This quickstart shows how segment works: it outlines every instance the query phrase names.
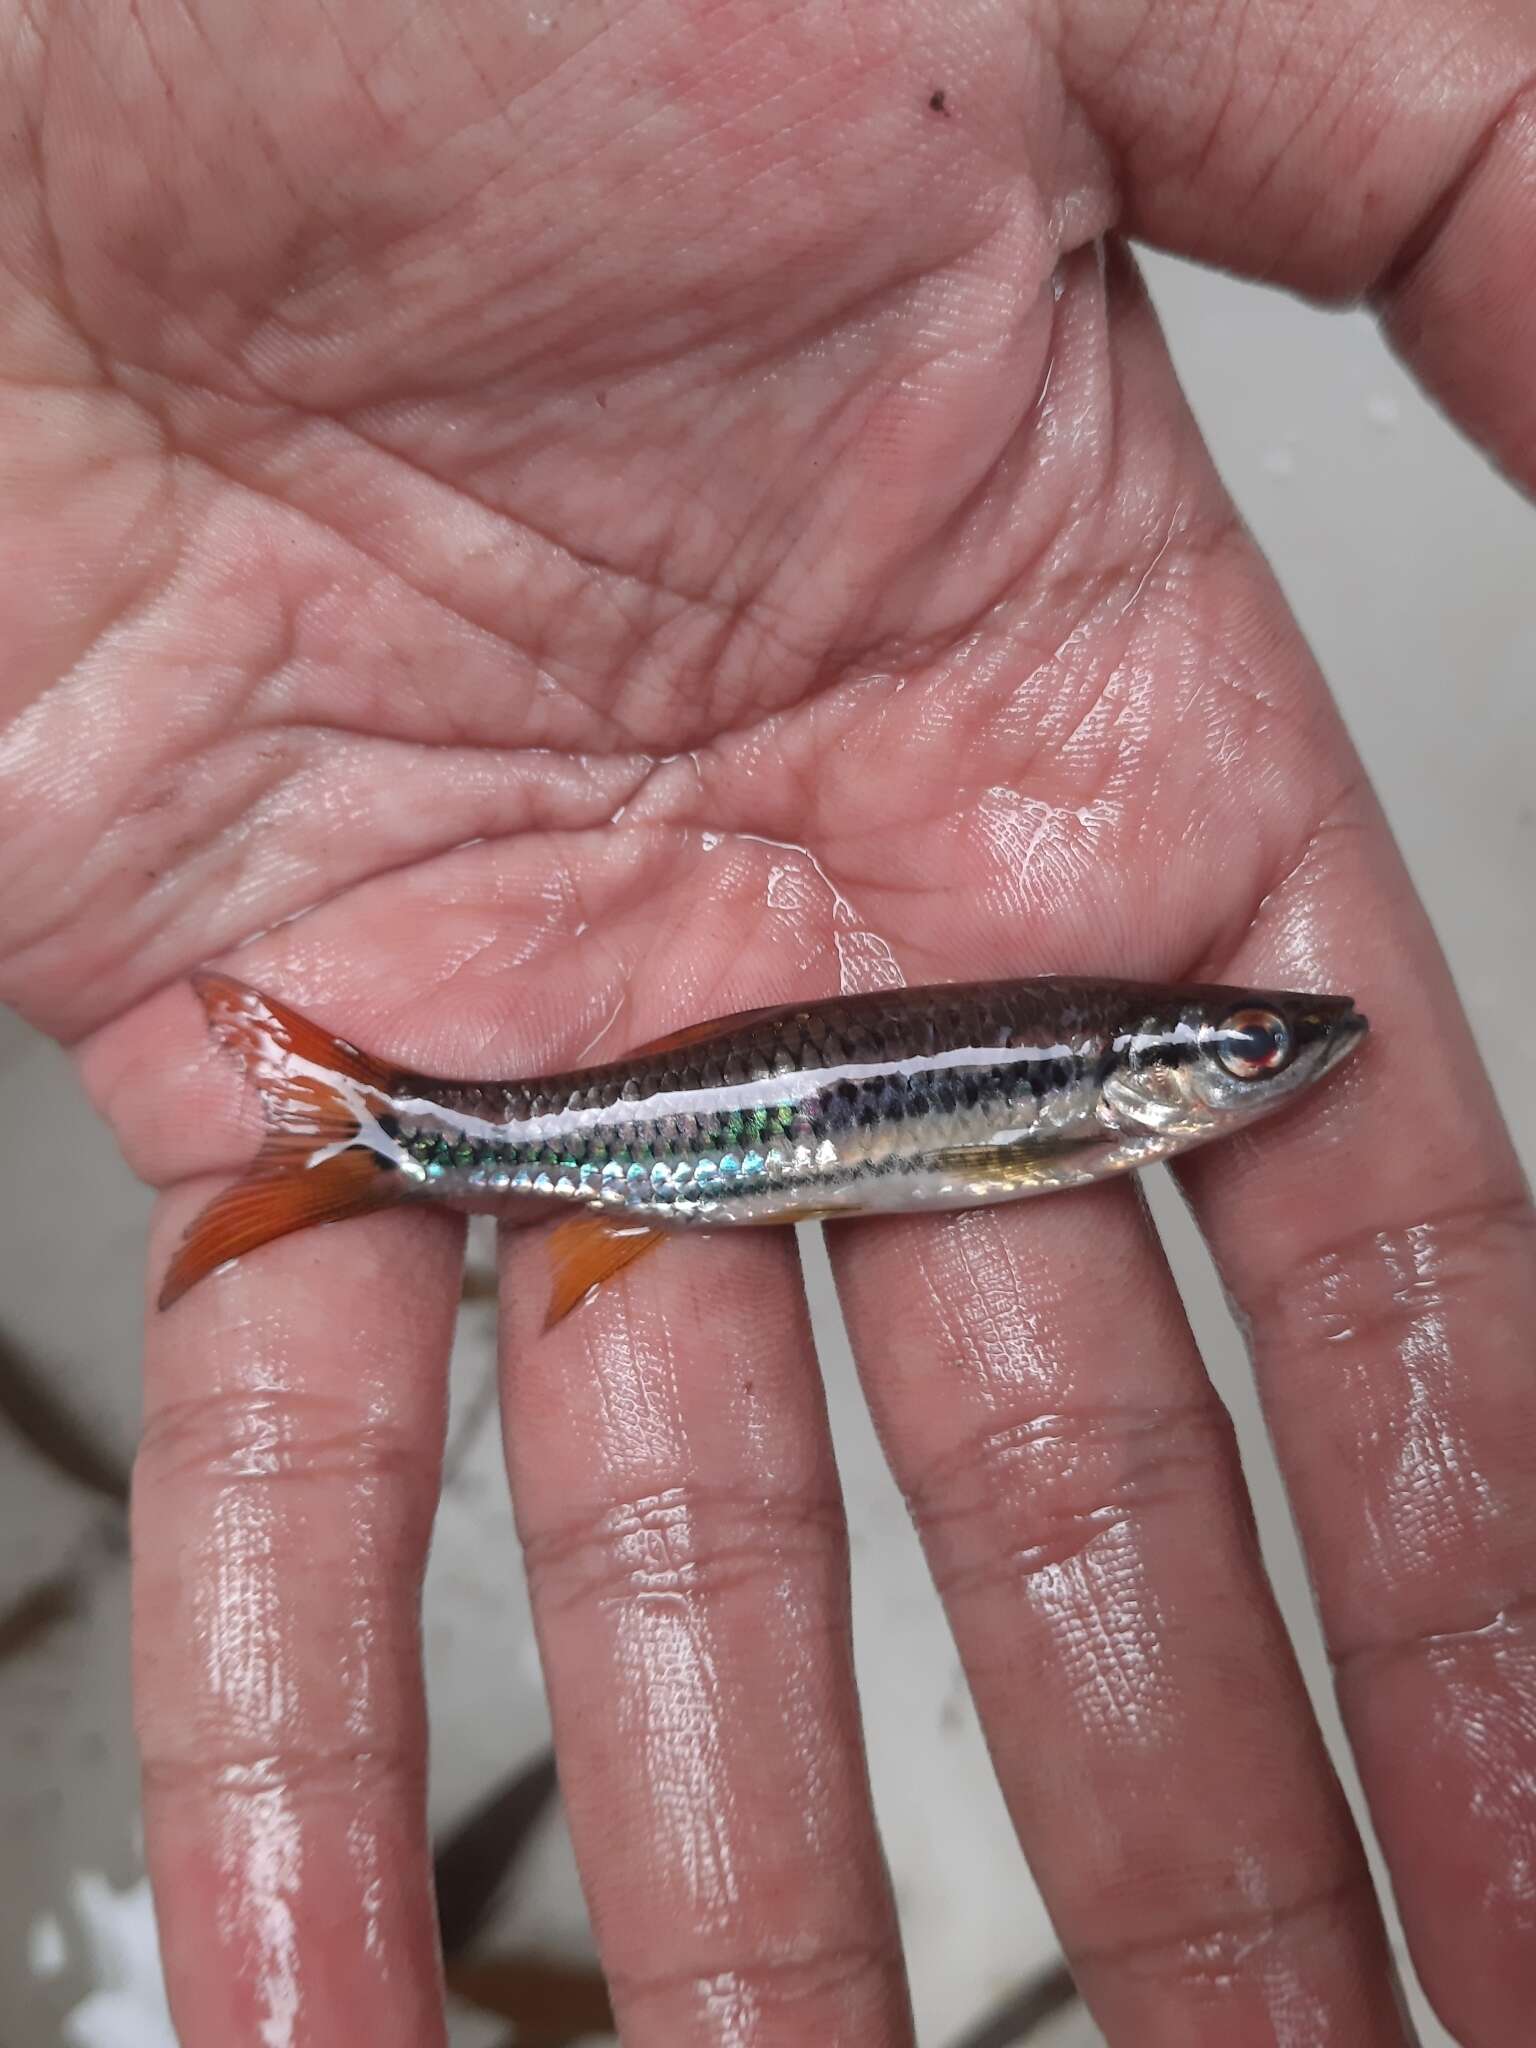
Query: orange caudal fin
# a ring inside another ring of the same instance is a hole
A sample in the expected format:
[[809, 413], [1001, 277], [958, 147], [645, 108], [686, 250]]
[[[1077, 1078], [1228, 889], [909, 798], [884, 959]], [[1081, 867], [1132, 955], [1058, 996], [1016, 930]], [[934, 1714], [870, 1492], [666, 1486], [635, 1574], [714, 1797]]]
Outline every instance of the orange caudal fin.
[[663, 1242], [664, 1231], [581, 1213], [557, 1226], [549, 1235], [552, 1281], [544, 1327], [546, 1331], [561, 1321], [596, 1288]]
[[356, 1128], [355, 1108], [361, 1088], [376, 1096], [390, 1096], [403, 1078], [400, 1072], [322, 1029], [286, 1005], [229, 976], [209, 971], [192, 975], [192, 985], [205, 1010], [212, 1033], [240, 1058], [248, 1078], [259, 1092], [271, 1131], [268, 1148], [285, 1132], [324, 1143], [326, 1120], [340, 1118], [339, 1128]]
[[368, 1145], [364, 1129], [375, 1113], [386, 1111], [400, 1074], [345, 1041], [332, 1037], [292, 1010], [228, 976], [206, 972], [192, 979], [215, 1036], [238, 1055], [259, 1093], [268, 1122], [268, 1135], [247, 1173], [196, 1216], [171, 1261], [158, 1301], [163, 1310], [218, 1266], [276, 1238], [311, 1225], [360, 1214], [401, 1200], [401, 1183], [390, 1161]]
[[284, 1172], [243, 1178], [199, 1213], [172, 1258], [157, 1303], [164, 1310], [215, 1268], [281, 1236], [316, 1224], [362, 1214], [400, 1200], [396, 1176], [376, 1154], [355, 1148], [308, 1166], [299, 1164]]

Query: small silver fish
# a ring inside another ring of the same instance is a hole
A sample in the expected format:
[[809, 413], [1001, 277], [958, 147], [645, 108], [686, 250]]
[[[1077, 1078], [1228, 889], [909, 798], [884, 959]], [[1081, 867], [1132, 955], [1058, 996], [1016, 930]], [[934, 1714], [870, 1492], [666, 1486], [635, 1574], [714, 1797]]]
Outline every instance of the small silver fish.
[[891, 990], [767, 1009], [693, 1026], [605, 1065], [520, 1082], [438, 1080], [390, 1067], [244, 984], [210, 972], [193, 978], [215, 1033], [240, 1056], [265, 1105], [270, 1133], [248, 1173], [198, 1215], [172, 1260], [159, 1301], [163, 1309], [215, 1268], [284, 1233], [407, 1201], [428, 1201], [517, 1221], [563, 1213], [570, 1219], [555, 1238], [551, 1324], [605, 1279], [676, 1231], [963, 1208], [1070, 1188], [1156, 1162], [1255, 1121], [1320, 1079], [1360, 1044], [1368, 1025], [1350, 997], [1063, 978]]

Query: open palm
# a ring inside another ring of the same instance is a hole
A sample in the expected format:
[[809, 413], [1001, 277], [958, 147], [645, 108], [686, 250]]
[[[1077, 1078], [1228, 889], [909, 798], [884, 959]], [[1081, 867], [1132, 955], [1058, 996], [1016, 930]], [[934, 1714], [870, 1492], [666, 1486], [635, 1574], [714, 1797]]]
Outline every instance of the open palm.
[[[1201, 1161], [1184, 1177], [1253, 1337], [1368, 1788], [1428, 1989], [1467, 2043], [1507, 2043], [1536, 2003], [1531, 1218], [1444, 974], [1335, 714], [1191, 427], [1117, 225], [1328, 295], [1374, 291], [1435, 388], [1528, 479], [1536, 475], [1536, 122], [1513, 88], [1536, 72], [1536, 35], [1497, 8], [1139, 5], [920, 7], [632, 0], [509, 11], [482, 0], [81, 9], [46, 1], [7, 10], [4, 215], [0, 993], [70, 1044], [137, 1169], [165, 1189], [155, 1258], [250, 1147], [255, 1110], [204, 1037], [185, 971], [216, 958], [392, 1060], [446, 1074], [517, 1073], [608, 1053], [713, 1012], [878, 983], [1074, 970], [1350, 987], [1383, 1028], [1360, 1067], [1262, 1139]], [[1228, 1433], [1135, 1195], [1104, 1188], [1054, 1204], [835, 1232], [843, 1306], [891, 1458], [922, 1526], [1015, 1818], [1087, 1995], [1112, 2043], [1400, 2042], [1370, 1885], [1260, 1571]], [[675, 1245], [546, 1339], [537, 1232], [505, 1249], [506, 1434], [575, 1836], [626, 2041], [901, 2044], [910, 2025], [852, 1697], [841, 1514], [791, 1238]], [[441, 2039], [424, 1830], [416, 1594], [435, 1496], [460, 1237], [443, 1217], [402, 1213], [287, 1239], [152, 1320], [135, 1528], [146, 1809], [172, 1996], [188, 2048]]]

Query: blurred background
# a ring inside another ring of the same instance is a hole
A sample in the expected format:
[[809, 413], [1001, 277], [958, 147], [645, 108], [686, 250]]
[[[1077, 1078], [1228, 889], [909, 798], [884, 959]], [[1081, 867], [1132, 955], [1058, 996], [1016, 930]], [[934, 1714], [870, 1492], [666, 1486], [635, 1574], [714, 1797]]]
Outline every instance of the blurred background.
[[[1526, 1082], [1536, 984], [1536, 516], [1418, 397], [1363, 316], [1320, 315], [1259, 289], [1151, 257], [1148, 274], [1187, 388], [1237, 502], [1269, 554], [1337, 692], [1446, 946], [1528, 1169], [1536, 1162], [1536, 1096]], [[0, 2036], [4, 2048], [175, 2048], [159, 1987], [141, 1859], [128, 1692], [128, 1590], [123, 1501], [137, 1428], [140, 1268], [148, 1202], [77, 1095], [63, 1058], [14, 1020], [0, 1016], [0, 1130], [28, 1173], [0, 1182]], [[457, 2048], [573, 2048], [610, 2039], [585, 1916], [547, 1761], [548, 1722], [504, 1488], [495, 1421], [488, 1245], [476, 1236], [455, 1356], [447, 1480], [427, 1586], [425, 1632], [434, 1738], [432, 1793]], [[875, 1792], [907, 1938], [921, 2048], [1091, 2048], [1098, 2038], [1060, 1972], [1052, 1933], [1003, 1815], [953, 1648], [859, 1402], [818, 1239], [804, 1242], [851, 1527], [856, 1638]], [[1197, 1239], [1164, 1185], [1153, 1196], [1214, 1377], [1235, 1418], [1273, 1575], [1345, 1780], [1360, 1810], [1290, 1524], [1260, 1427], [1242, 1351]], [[1428, 2048], [1448, 2043], [1409, 1981], [1410, 2003]]]

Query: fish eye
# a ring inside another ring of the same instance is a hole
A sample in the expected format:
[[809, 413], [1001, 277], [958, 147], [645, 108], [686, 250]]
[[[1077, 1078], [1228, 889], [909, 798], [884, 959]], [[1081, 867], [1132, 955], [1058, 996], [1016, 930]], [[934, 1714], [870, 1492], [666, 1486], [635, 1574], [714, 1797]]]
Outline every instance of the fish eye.
[[1212, 1049], [1219, 1064], [1232, 1077], [1246, 1082], [1275, 1075], [1289, 1063], [1293, 1049], [1292, 1035], [1282, 1016], [1260, 1006], [1236, 1009], [1225, 1018], [1215, 1034]]

